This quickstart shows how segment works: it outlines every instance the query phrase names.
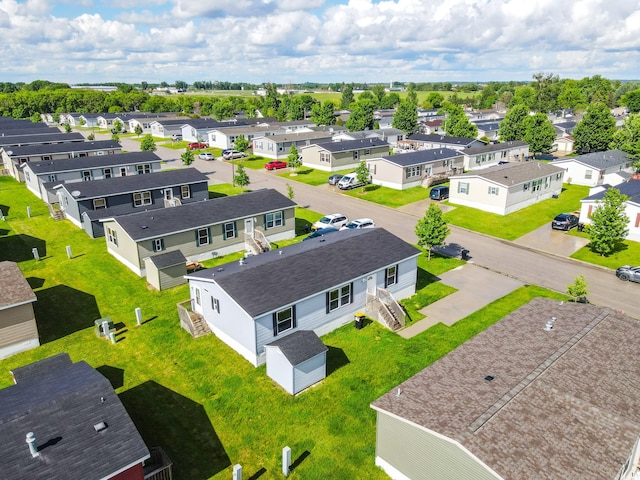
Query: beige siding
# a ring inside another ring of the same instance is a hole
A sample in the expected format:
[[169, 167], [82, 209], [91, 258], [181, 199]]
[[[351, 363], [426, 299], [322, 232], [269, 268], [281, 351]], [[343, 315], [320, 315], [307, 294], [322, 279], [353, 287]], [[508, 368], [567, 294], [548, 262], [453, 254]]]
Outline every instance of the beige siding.
[[159, 271], [155, 265], [150, 259], [146, 259], [144, 263], [145, 265], [145, 270], [147, 282], [151, 285], [157, 290], [161, 290], [161, 283], [160, 278]]
[[183, 278], [187, 273], [185, 264], [181, 264], [166, 268], [159, 271], [160, 289], [162, 290], [186, 283], [188, 282]]
[[380, 458], [411, 480], [494, 480], [502, 478], [492, 472], [484, 465], [457, 444], [450, 440], [424, 430], [382, 412], [377, 412], [377, 428], [376, 457]]
[[375, 184], [397, 189], [402, 189], [404, 169], [387, 161], [381, 160], [373, 160], [368, 163], [370, 167], [370, 172], [374, 166], [374, 173], [372, 173], [372, 183]]
[[38, 339], [38, 332], [32, 304], [28, 304], [0, 311], [0, 347], [10, 345], [28, 340]]
[[[111, 253], [124, 260], [134, 267], [144, 268], [142, 260], [138, 256], [138, 249], [136, 244], [124, 231], [116, 222], [111, 221], [104, 223], [105, 237], [108, 251]], [[107, 228], [110, 228], [116, 232], [118, 244], [117, 246], [109, 242], [107, 232]]]
[[32, 303], [29, 303], [17, 306], [0, 310], [0, 329], [11, 326], [17, 325], [31, 320], [35, 320], [35, 317]]

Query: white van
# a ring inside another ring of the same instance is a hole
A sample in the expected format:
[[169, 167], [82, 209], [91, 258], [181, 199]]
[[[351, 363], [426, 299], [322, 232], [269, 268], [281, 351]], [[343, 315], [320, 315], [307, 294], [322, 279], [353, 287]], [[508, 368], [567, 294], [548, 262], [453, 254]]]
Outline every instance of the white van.
[[363, 183], [358, 181], [357, 174], [354, 172], [352, 172], [343, 176], [337, 184], [340, 189], [344, 190], [356, 188], [367, 184], [368, 182]]

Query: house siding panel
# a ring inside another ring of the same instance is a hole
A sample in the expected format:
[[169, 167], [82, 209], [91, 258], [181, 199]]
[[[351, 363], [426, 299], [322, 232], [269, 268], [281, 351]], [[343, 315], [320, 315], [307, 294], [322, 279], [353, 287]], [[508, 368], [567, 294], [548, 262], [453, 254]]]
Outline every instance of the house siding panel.
[[496, 480], [502, 478], [490, 471], [476, 459], [454, 442], [419, 428], [378, 410], [377, 415], [376, 453], [376, 464], [381, 459], [405, 476], [414, 480]]
[[288, 361], [284, 355], [278, 347], [268, 347], [266, 355], [266, 365], [267, 375], [291, 394], [295, 394], [294, 385], [294, 368]]
[[297, 393], [309, 387], [322, 380], [326, 377], [326, 352], [323, 353], [312, 358], [296, 366], [293, 371], [293, 393]]
[[24, 321], [18, 323], [14, 323], [0, 327], [0, 348], [26, 341], [33, 340], [38, 340], [38, 334], [37, 325], [35, 319]]

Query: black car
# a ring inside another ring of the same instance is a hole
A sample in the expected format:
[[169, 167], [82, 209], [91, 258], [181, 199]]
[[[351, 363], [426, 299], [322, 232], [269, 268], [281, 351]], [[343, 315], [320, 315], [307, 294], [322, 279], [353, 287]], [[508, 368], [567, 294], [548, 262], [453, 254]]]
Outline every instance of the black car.
[[331, 185], [337, 185], [340, 180], [342, 179], [343, 175], [339, 174], [334, 174], [330, 176], [329, 175], [328, 182]]
[[556, 229], [568, 231], [573, 228], [578, 226], [579, 222], [579, 219], [576, 215], [564, 213], [556, 216], [553, 220], [551, 225], [553, 229]]
[[627, 281], [632, 281], [640, 283], [640, 266], [633, 267], [626, 265], [619, 267], [616, 271], [616, 275], [620, 280]]

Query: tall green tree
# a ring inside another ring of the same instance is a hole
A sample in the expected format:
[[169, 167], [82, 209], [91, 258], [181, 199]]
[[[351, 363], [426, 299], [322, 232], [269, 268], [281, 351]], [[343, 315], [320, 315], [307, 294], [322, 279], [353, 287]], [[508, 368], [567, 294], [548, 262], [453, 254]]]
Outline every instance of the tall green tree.
[[234, 143], [234, 145], [235, 149], [241, 152], [246, 152], [249, 148], [250, 144], [249, 140], [244, 137], [244, 135], [240, 134], [236, 139]]
[[340, 107], [344, 110], [348, 109], [350, 105], [354, 102], [355, 98], [353, 92], [353, 84], [346, 84], [342, 89], [342, 93]]
[[70, 133], [72, 132], [72, 128], [70, 124], [69, 123], [65, 123], [64, 130], [65, 128], [65, 133]]
[[582, 109], [586, 108], [587, 100], [584, 94], [582, 93], [576, 80], [564, 80], [561, 85], [558, 97], [558, 105], [562, 108], [570, 108], [582, 110]]
[[566, 293], [573, 298], [574, 302], [586, 303], [586, 297], [588, 294], [587, 287], [587, 283], [585, 279], [584, 275], [580, 275], [575, 278], [573, 283], [568, 285], [567, 288]]
[[122, 122], [118, 119], [116, 119], [113, 124], [113, 128], [115, 131], [115, 133], [118, 133], [122, 131], [123, 127], [123, 126]]
[[536, 92], [534, 88], [530, 86], [517, 87], [509, 105], [511, 107], [521, 104], [526, 106], [530, 111], [534, 109], [536, 102]]
[[186, 147], [185, 152], [181, 153], [181, 157], [183, 165], [187, 166], [191, 165], [194, 161], [195, 158], [192, 150]]
[[529, 108], [523, 104], [519, 104], [508, 109], [504, 119], [500, 124], [499, 131], [499, 136], [501, 141], [523, 140], [526, 136], [527, 122], [529, 115]]
[[554, 127], [549, 120], [546, 114], [542, 113], [537, 113], [527, 118], [526, 127], [526, 131], [524, 141], [529, 144], [529, 150], [535, 154], [539, 153], [542, 154], [549, 153], [552, 147], [556, 136]]
[[234, 176], [234, 185], [238, 186], [243, 188], [248, 186], [250, 184], [250, 180], [248, 175], [243, 165], [242, 164], [238, 164], [236, 172]]
[[417, 109], [418, 105], [418, 98], [416, 90], [415, 92], [415, 87], [413, 83], [410, 83], [407, 88], [407, 98], [406, 96], [407, 101], [408, 101], [413, 104], [415, 109]]
[[291, 167], [293, 172], [301, 165], [300, 156], [297, 148], [295, 144], [291, 144], [290, 151], [288, 156], [287, 159], [288, 166]]
[[331, 125], [335, 124], [336, 119], [334, 113], [334, 106], [333, 102], [329, 101], [325, 101], [323, 104], [319, 102], [313, 105], [311, 111], [311, 115], [310, 120], [319, 125]]
[[441, 210], [435, 203], [431, 203], [423, 218], [418, 221], [415, 228], [415, 232], [418, 238], [418, 245], [425, 248], [428, 253], [428, 260], [430, 260], [432, 247], [436, 246], [443, 245], [450, 232], [450, 230], [445, 221]]
[[444, 103], [445, 99], [443, 95], [437, 92], [430, 92], [426, 98], [423, 102], [421, 106], [428, 110], [435, 109], [439, 109], [442, 105]]
[[365, 160], [363, 158], [359, 163], [355, 170], [356, 176], [358, 183], [362, 184], [361, 192], [364, 193], [366, 186], [369, 182], [370, 177], [370, 173]]
[[586, 114], [574, 129], [573, 136], [575, 140], [574, 151], [581, 153], [588, 153], [608, 150], [616, 132], [615, 121], [608, 107], [601, 103], [595, 103], [588, 106]]
[[155, 151], [158, 150], [153, 137], [151, 134], [147, 134], [142, 139], [140, 147], [141, 151]]
[[134, 131], [138, 137], [142, 134], [143, 130], [143, 129], [140, 124], [136, 124]]
[[373, 129], [374, 124], [374, 118], [373, 114], [374, 110], [374, 106], [373, 102], [367, 100], [363, 101], [359, 100], [353, 108], [348, 120], [345, 123], [346, 128], [350, 131], [360, 131]]
[[611, 143], [610, 148], [624, 151], [633, 157], [640, 157], [640, 114], [631, 114], [626, 118], [622, 127], [615, 132]]
[[452, 136], [470, 138], [476, 138], [478, 134], [477, 126], [471, 123], [465, 113], [462, 107], [447, 101], [445, 101], [439, 110], [439, 114], [445, 115], [445, 119], [443, 125], [445, 131], [447, 135]]
[[591, 215], [591, 223], [588, 229], [591, 250], [603, 256], [607, 256], [619, 250], [628, 232], [628, 227], [629, 219], [625, 212], [625, 202], [629, 199], [616, 188], [609, 188], [605, 193], [603, 199], [597, 202], [597, 204]]
[[401, 130], [408, 135], [414, 133], [418, 130], [418, 115], [416, 106], [409, 100], [407, 99], [400, 103], [393, 117], [392, 126], [397, 129]]
[[533, 85], [536, 94], [535, 97], [534, 110], [538, 112], [547, 113], [556, 110], [558, 105], [557, 99], [559, 92], [559, 77], [550, 73], [539, 72], [533, 75], [534, 80]]
[[627, 93], [622, 97], [620, 103], [623, 105], [627, 106], [630, 113], [635, 113], [640, 112], [640, 90], [635, 90]]
[[385, 86], [381, 84], [377, 84], [372, 87], [372, 92], [374, 96], [376, 101], [376, 105], [379, 106], [386, 94], [385, 87]]

